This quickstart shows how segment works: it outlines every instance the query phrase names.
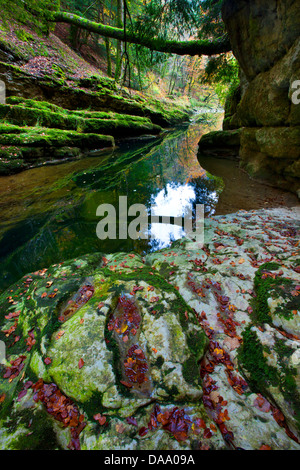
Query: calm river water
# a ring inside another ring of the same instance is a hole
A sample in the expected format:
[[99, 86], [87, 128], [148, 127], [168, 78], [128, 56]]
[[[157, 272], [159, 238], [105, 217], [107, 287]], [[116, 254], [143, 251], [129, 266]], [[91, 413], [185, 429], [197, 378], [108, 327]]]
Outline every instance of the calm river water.
[[119, 196], [127, 196], [128, 207], [137, 203], [145, 205], [148, 211], [161, 216], [184, 216], [189, 207], [204, 203], [206, 216], [229, 213], [242, 209], [249, 210], [263, 207], [296, 206], [298, 202], [296, 197], [289, 193], [275, 189], [253, 181], [238, 167], [238, 162], [214, 158], [202, 158], [199, 165], [197, 158], [197, 145], [202, 134], [216, 128], [218, 119], [205, 124], [202, 119], [185, 127], [166, 133], [164, 137], [145, 140], [123, 142], [115, 151], [104, 151], [81, 160], [39, 167], [11, 176], [0, 178], [0, 291], [25, 274], [80, 255], [97, 251], [105, 253], [121, 251], [135, 251], [142, 254], [171, 245], [171, 241], [182, 237], [185, 233], [181, 227], [167, 224], [149, 224], [152, 235], [145, 240], [99, 239], [96, 234], [96, 228], [100, 218], [96, 216], [97, 207], [101, 204], [108, 203], [114, 206], [118, 216]]

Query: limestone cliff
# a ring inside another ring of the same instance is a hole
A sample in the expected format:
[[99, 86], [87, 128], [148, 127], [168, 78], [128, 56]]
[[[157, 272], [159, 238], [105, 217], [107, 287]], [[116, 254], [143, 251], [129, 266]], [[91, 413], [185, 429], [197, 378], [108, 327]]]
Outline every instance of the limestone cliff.
[[[236, 129], [241, 129], [239, 154], [241, 165], [252, 176], [266, 181], [273, 185], [296, 192], [300, 190], [300, 165], [299, 161], [300, 151], [300, 106], [292, 97], [296, 80], [300, 80], [300, 38], [299, 34], [300, 14], [300, 3], [296, 0], [255, 0], [251, 2], [244, 0], [224, 0], [222, 15], [230, 38], [233, 52], [239, 62], [241, 70], [241, 87], [227, 102], [223, 127], [227, 132]], [[200, 144], [200, 154], [204, 146], [207, 154], [206, 137]]]

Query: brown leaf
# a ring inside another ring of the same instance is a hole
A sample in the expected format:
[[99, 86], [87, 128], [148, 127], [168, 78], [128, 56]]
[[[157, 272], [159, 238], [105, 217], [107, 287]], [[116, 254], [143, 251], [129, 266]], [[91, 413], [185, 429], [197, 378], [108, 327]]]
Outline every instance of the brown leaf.
[[115, 425], [117, 426], [115, 427], [117, 432], [121, 434], [125, 431], [125, 427], [123, 423], [119, 423]]

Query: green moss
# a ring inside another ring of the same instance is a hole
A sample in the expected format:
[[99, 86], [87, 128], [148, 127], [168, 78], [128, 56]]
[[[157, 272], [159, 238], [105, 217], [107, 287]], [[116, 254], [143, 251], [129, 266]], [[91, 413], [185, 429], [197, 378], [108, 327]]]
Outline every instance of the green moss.
[[113, 137], [96, 134], [84, 134], [73, 131], [69, 131], [56, 129], [51, 129], [39, 127], [16, 128], [10, 129], [4, 134], [5, 129], [0, 124], [0, 144], [11, 146], [34, 146], [59, 147], [70, 146], [84, 148], [97, 148], [110, 147], [114, 145]]
[[242, 367], [246, 369], [250, 375], [250, 380], [254, 387], [254, 391], [261, 394], [263, 389], [265, 392], [270, 385], [277, 386], [279, 381], [276, 369], [268, 365], [267, 361], [263, 353], [263, 347], [257, 336], [256, 332], [251, 329], [251, 325], [249, 324], [242, 334], [243, 340], [242, 346], [238, 349], [238, 359], [242, 366]]
[[[292, 284], [291, 280], [279, 276], [275, 278], [271, 277], [264, 277], [264, 273], [277, 270], [281, 267], [278, 263], [270, 262], [262, 265], [257, 271], [255, 276], [254, 285], [256, 296], [254, 304], [254, 315], [258, 323], [265, 323], [272, 324], [268, 302], [268, 298], [271, 297], [272, 291], [277, 296], [285, 298], [289, 296], [288, 289]], [[281, 315], [288, 319], [292, 317], [292, 310], [295, 302], [295, 309], [297, 303], [293, 298], [289, 303], [285, 304], [284, 308], [281, 309]]]
[[[107, 268], [104, 268], [103, 272], [106, 277], [111, 277], [112, 281], [117, 280], [122, 280], [126, 281], [135, 280], [136, 282], [143, 281], [164, 292], [175, 295], [175, 299], [168, 301], [171, 305], [173, 310], [179, 315], [180, 322], [183, 329], [186, 330], [188, 326], [185, 312], [190, 313], [190, 321], [196, 321], [193, 309], [188, 305], [175, 287], [168, 282], [158, 273], [153, 274], [153, 268], [145, 265], [142, 269], [126, 273], [115, 273]], [[159, 309], [159, 304], [155, 304], [158, 310], [157, 314], [164, 313], [165, 309]]]
[[158, 134], [161, 128], [150, 121], [150, 119], [138, 116], [133, 116], [125, 114], [91, 111], [70, 111], [55, 105], [50, 104], [46, 102], [31, 100], [16, 97], [12, 97], [7, 100], [7, 105], [0, 105], [0, 118], [8, 120], [11, 124], [31, 126], [39, 126], [65, 130], [72, 130], [84, 133], [97, 133], [116, 136], [117, 138], [140, 135], [145, 133]]
[[248, 381], [251, 385], [254, 392], [258, 393], [262, 393], [271, 398], [269, 391], [270, 386], [277, 387], [294, 411], [294, 415], [300, 430], [300, 399], [296, 381], [297, 369], [288, 367], [289, 358], [293, 354], [294, 350], [287, 345], [284, 339], [282, 340], [275, 338], [275, 343], [274, 350], [277, 354], [278, 364], [276, 368], [268, 364], [267, 359], [263, 353], [270, 354], [269, 348], [264, 347], [259, 340], [256, 332], [252, 328], [249, 324], [242, 334], [243, 343], [238, 352], [238, 360], [241, 368], [248, 372], [249, 376]]
[[154, 366], [159, 367], [157, 368], [161, 368], [164, 363], [164, 358], [161, 356], [159, 356], [156, 360], [154, 364]]
[[203, 355], [205, 350], [206, 342], [205, 340], [204, 342], [198, 332], [194, 331], [192, 332], [188, 332], [186, 335], [188, 347], [197, 359], [198, 361]]
[[189, 358], [183, 364], [182, 369], [182, 373], [184, 378], [186, 382], [192, 385], [200, 385], [200, 375], [199, 366], [196, 361], [194, 356]]
[[[33, 414], [30, 409], [18, 412], [18, 419], [12, 419], [5, 423], [5, 428], [9, 430], [9, 434], [11, 435], [15, 434], [15, 438], [11, 441], [10, 450], [60, 450], [61, 448], [57, 441], [57, 437], [53, 428], [53, 424], [51, 419], [44, 410], [35, 410]], [[28, 426], [30, 422], [30, 427]]]

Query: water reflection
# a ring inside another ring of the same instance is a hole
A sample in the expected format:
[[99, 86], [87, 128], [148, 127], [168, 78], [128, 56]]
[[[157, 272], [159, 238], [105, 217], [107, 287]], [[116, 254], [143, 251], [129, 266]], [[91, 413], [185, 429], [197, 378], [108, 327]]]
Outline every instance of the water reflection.
[[[96, 156], [78, 161], [34, 169], [13, 176], [0, 178], [0, 199], [1, 209], [0, 232], [0, 289], [7, 286], [25, 274], [55, 263], [96, 251], [104, 253], [136, 251], [141, 254], [167, 246], [174, 240], [181, 238], [184, 234], [183, 228], [166, 224], [151, 224], [152, 237], [144, 240], [121, 239], [109, 240], [100, 240], [95, 233], [99, 220], [96, 216], [97, 207], [101, 204], [112, 204], [117, 210], [120, 196], [127, 196], [129, 206], [138, 203], [145, 205], [150, 214], [151, 204], [155, 215], [165, 216], [176, 215], [184, 216], [188, 205], [204, 204], [207, 215], [214, 213], [222, 185], [222, 179], [213, 177], [201, 168], [197, 160], [197, 146], [201, 134], [210, 130], [212, 125], [206, 127], [202, 124], [195, 123], [183, 129], [176, 129], [162, 137], [146, 142], [126, 142], [112, 152], [103, 152]], [[117, 217], [117, 233], [119, 233], [119, 222]]]
[[[168, 183], [164, 189], [160, 190], [156, 196], [152, 195], [150, 200], [151, 204], [151, 216], [179, 217], [183, 218], [189, 216], [189, 211], [196, 202], [196, 198], [197, 198], [195, 190], [191, 184], [187, 184], [183, 185], [178, 183], [172, 182], [173, 183]], [[182, 226], [174, 225], [167, 223], [156, 223], [151, 221], [149, 232], [149, 245], [150, 251], [153, 251], [167, 247], [174, 241], [185, 236], [184, 224], [182, 222]]]

